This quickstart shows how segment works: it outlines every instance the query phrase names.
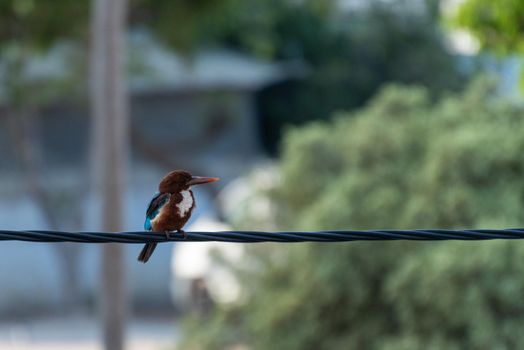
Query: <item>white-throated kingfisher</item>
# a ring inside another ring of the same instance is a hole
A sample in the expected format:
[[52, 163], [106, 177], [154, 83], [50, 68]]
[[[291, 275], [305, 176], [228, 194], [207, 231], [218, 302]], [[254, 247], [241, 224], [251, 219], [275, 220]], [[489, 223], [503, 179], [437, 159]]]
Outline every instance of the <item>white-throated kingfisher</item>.
[[[190, 186], [213, 182], [220, 179], [213, 177], [207, 177], [193, 176], [186, 171], [180, 170], [175, 170], [167, 174], [160, 182], [157, 192], [150, 202], [146, 212], [146, 217], [144, 225], [145, 230], [165, 233], [167, 238], [169, 238], [169, 233], [173, 231], [181, 232], [185, 235], [182, 228], [189, 219], [195, 206], [194, 196]], [[157, 243], [146, 243], [138, 257], [138, 260], [144, 263], [148, 261], [157, 246]]]

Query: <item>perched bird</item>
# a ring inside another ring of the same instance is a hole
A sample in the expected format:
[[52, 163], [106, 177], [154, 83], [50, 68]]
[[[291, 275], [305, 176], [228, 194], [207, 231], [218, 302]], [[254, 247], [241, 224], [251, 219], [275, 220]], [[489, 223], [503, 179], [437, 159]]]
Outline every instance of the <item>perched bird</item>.
[[[213, 182], [219, 180], [219, 178], [194, 176], [187, 172], [182, 170], [176, 170], [167, 174], [160, 182], [157, 192], [150, 202], [147, 209], [144, 229], [149, 231], [164, 232], [168, 239], [170, 231], [177, 231], [183, 233], [182, 228], [189, 219], [195, 206], [194, 196], [190, 186]], [[157, 243], [147, 243], [142, 250], [137, 259], [144, 263], [148, 261], [156, 247]]]

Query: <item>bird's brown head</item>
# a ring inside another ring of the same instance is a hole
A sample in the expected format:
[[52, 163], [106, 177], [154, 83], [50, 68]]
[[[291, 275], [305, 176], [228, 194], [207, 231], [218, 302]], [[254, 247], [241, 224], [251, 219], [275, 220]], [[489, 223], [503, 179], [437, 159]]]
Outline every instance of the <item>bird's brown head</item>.
[[192, 176], [189, 172], [181, 170], [175, 170], [167, 174], [161, 181], [159, 185], [159, 192], [164, 193], [176, 193], [185, 190], [194, 185], [203, 184], [218, 181], [219, 178], [212, 177], [208, 177]]

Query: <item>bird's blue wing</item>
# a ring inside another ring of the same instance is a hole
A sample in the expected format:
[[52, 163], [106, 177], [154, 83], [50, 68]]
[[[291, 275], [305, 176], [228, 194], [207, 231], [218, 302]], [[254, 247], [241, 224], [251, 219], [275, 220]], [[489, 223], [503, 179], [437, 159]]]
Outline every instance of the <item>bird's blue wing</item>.
[[162, 207], [167, 204], [169, 200], [171, 195], [168, 193], [156, 193], [154, 197], [151, 200], [147, 209], [146, 214], [146, 218], [144, 224], [144, 229], [148, 231], [152, 229], [151, 222], [159, 213]]

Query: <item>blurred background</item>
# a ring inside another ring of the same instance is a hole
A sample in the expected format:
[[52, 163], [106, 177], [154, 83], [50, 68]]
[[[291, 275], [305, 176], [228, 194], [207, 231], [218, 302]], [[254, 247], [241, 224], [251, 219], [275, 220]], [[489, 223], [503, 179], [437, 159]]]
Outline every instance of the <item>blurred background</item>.
[[[524, 55], [524, 1], [446, 0], [0, 0], [0, 220], [2, 229], [103, 230], [141, 230], [147, 206], [162, 176], [172, 169], [186, 169], [197, 175], [221, 177], [221, 182], [194, 190], [198, 205], [186, 230], [312, 230], [337, 229], [490, 228], [523, 227], [524, 217], [524, 117], [521, 67]], [[160, 245], [148, 264], [137, 263], [139, 245], [37, 244], [4, 241], [0, 247], [0, 349], [8, 349], [436, 349], [515, 349], [524, 347], [524, 245], [516, 240], [472, 243], [431, 243], [255, 244], [182, 243]]]

